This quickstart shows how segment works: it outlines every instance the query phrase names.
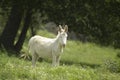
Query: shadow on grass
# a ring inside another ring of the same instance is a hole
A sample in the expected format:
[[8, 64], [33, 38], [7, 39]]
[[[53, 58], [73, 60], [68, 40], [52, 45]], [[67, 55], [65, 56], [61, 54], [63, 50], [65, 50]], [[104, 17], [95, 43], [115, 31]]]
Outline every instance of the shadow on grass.
[[61, 64], [69, 65], [73, 65], [85, 67], [96, 68], [100, 67], [100, 64], [93, 64], [81, 62], [80, 63], [67, 61], [61, 61]]

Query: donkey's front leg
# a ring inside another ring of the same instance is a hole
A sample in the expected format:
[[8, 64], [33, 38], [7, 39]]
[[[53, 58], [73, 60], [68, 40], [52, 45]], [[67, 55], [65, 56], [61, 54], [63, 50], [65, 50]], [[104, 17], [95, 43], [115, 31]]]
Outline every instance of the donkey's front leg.
[[56, 58], [56, 65], [59, 66], [61, 56], [59, 54]]
[[56, 66], [56, 55], [52, 55], [52, 65], [55, 66]]

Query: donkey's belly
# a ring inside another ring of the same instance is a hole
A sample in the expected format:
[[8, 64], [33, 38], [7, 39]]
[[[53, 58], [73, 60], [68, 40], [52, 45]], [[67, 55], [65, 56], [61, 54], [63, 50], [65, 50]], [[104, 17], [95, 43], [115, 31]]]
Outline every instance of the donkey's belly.
[[46, 58], [52, 58], [52, 51], [50, 50], [45, 49], [41, 49], [36, 52], [37, 53], [39, 57]]

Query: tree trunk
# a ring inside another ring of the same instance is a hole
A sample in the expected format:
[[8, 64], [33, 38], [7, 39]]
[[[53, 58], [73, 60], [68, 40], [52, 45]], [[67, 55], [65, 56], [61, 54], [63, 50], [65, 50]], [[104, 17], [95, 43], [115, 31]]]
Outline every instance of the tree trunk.
[[13, 5], [11, 11], [10, 15], [7, 22], [5, 27], [0, 37], [0, 42], [3, 47], [8, 51], [10, 50], [14, 50], [14, 41], [17, 34], [18, 30], [19, 29], [22, 18], [24, 11], [23, 13], [23, 8], [21, 8], [21, 5]]
[[21, 33], [19, 39], [16, 44], [15, 47], [15, 49], [19, 52], [22, 48], [22, 46], [24, 42], [26, 35], [28, 29], [31, 21], [31, 17], [32, 15], [30, 7], [27, 11], [25, 16], [26, 16], [24, 20], [24, 25]]
[[33, 26], [30, 27], [31, 31], [31, 36], [33, 36], [37, 33], [36, 32]]

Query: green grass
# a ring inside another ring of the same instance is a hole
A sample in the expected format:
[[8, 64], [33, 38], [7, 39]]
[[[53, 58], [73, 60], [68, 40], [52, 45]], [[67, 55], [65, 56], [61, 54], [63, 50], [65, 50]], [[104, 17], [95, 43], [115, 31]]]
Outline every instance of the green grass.
[[116, 73], [112, 73], [104, 71], [102, 71], [98, 69], [93, 69], [89, 67], [85, 68], [80, 66], [77, 66], [73, 64], [74, 65], [64, 65], [57, 67], [53, 67], [49, 64], [51, 63], [45, 62], [40, 62], [42, 63], [37, 62], [37, 66], [36, 68], [32, 68], [31, 63], [30, 61], [25, 61], [27, 60], [17, 58], [13, 56], [9, 57], [6, 54], [2, 53], [0, 55], [0, 80], [118, 80], [120, 79], [120, 75]]
[[[78, 41], [68, 41], [66, 48], [65, 47], [64, 52], [61, 57], [61, 65], [58, 67], [53, 67], [51, 66], [51, 62], [46, 60], [42, 62], [37, 62], [36, 68], [32, 68], [31, 61], [32, 60], [25, 60], [21, 58], [13, 56], [7, 56], [6, 52], [0, 52], [0, 80], [120, 80], [120, 73], [112, 72], [105, 67], [107, 66], [101, 66], [108, 60], [112, 60], [113, 62], [116, 58], [117, 51], [118, 52], [120, 52], [120, 49], [116, 50], [111, 47], [104, 47], [97, 45], [93, 43], [82, 43]], [[38, 34], [43, 36], [50, 37], [54, 37], [56, 36], [46, 31], [39, 31], [39, 33]], [[28, 41], [28, 39], [27, 38], [24, 44], [22, 52], [27, 53], [28, 53], [27, 47]], [[109, 64], [108, 65], [109, 67]]]

